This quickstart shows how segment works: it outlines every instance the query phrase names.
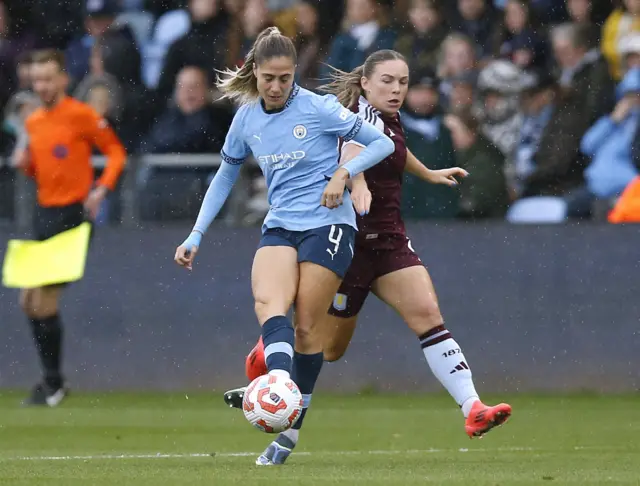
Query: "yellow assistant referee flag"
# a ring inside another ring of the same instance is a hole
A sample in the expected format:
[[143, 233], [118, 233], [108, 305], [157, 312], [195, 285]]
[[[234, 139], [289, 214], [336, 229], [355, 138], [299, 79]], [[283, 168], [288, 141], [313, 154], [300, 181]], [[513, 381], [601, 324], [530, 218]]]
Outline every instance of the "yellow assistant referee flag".
[[10, 240], [8, 246], [3, 265], [3, 286], [11, 288], [36, 288], [48, 285], [71, 282], [81, 279], [84, 274], [91, 229], [90, 223], [86, 222], [74, 228], [61, 233], [44, 241], [20, 240]]

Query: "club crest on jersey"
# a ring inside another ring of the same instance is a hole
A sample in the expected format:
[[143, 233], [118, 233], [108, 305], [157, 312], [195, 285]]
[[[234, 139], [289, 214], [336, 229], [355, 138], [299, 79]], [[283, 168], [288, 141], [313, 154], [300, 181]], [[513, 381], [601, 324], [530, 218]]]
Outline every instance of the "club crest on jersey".
[[60, 159], [65, 159], [68, 155], [69, 151], [67, 147], [66, 146], [61, 144], [58, 144], [54, 146], [52, 153], [55, 158]]
[[293, 134], [296, 139], [303, 139], [307, 134], [307, 130], [305, 126], [303, 125], [296, 125], [293, 130]]
[[339, 310], [337, 311], [342, 311], [346, 310], [347, 306], [348, 297], [344, 294], [338, 293], [334, 296], [333, 305], [334, 309]]

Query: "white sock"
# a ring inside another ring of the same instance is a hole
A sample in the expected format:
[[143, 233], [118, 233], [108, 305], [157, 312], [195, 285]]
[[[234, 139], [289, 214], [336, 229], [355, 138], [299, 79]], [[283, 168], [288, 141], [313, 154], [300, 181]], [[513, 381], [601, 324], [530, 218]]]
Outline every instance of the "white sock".
[[276, 369], [271, 371], [270, 370], [269, 374], [279, 377], [287, 379], [290, 379], [290, 374], [288, 371], [280, 369]]
[[290, 428], [281, 433], [281, 434], [288, 438], [290, 440], [296, 445], [299, 437], [299, 432], [301, 432], [297, 429]]
[[460, 347], [444, 326], [438, 326], [419, 338], [424, 355], [434, 375], [447, 390], [461, 408], [463, 415], [467, 417], [473, 404], [479, 397], [474, 385], [470, 369]]

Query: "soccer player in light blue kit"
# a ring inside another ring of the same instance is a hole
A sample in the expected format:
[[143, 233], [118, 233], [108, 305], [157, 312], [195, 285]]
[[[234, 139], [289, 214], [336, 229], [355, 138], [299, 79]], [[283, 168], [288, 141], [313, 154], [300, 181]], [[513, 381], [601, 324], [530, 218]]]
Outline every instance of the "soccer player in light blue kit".
[[[246, 158], [252, 154], [259, 164], [266, 179], [270, 209], [263, 224], [261, 240], [253, 262], [252, 283], [256, 314], [262, 330], [268, 374], [290, 376], [302, 392], [305, 409], [292, 429], [285, 431], [294, 443], [323, 363], [323, 337], [315, 325], [323, 319], [352, 260], [356, 225], [355, 212], [345, 187], [347, 180], [380, 162], [394, 151], [394, 141], [341, 105], [333, 95], [320, 96], [294, 85], [296, 53], [293, 43], [275, 28], [268, 28], [260, 34], [246, 57], [243, 67], [225, 73], [216, 85], [228, 97], [242, 102], [229, 130], [221, 153], [223, 162], [205, 196], [198, 218], [189, 237], [177, 248], [175, 258], [177, 263], [190, 269], [204, 234], [226, 200]], [[292, 450], [284, 444], [274, 441], [256, 461], [258, 465], [282, 464]], [[338, 168], [340, 137], [344, 141], [355, 140], [366, 147], [357, 157]], [[295, 352], [294, 347], [294, 329], [286, 314], [293, 304], [295, 309]]]

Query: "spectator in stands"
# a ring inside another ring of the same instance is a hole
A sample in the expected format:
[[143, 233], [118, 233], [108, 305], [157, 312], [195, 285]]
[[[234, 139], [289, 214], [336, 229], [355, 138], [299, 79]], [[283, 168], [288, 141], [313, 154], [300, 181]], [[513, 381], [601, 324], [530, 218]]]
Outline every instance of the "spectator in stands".
[[513, 170], [507, 173], [507, 177], [511, 194], [515, 197], [520, 197], [524, 192], [524, 183], [536, 168], [536, 155], [539, 151], [542, 138], [554, 112], [554, 108], [558, 91], [556, 81], [548, 71], [541, 69], [536, 72], [529, 73], [522, 79], [521, 107], [523, 118], [518, 144], [516, 150]]
[[497, 217], [503, 217], [508, 206], [508, 198], [504, 172], [504, 157], [500, 151], [480, 133], [479, 122], [468, 112], [455, 115], [446, 115], [444, 122], [451, 132], [456, 158], [456, 165], [468, 171], [470, 175], [465, 180], [461, 181], [458, 217], [465, 219], [475, 219]]
[[522, 197], [540, 196], [554, 196], [571, 198], [571, 193], [582, 185], [585, 162], [579, 151], [580, 141], [590, 124], [589, 120], [582, 114], [580, 97], [565, 93], [551, 77], [545, 67], [531, 72], [522, 82], [522, 105], [525, 116], [516, 164], [516, 172], [519, 183], [519, 192]]
[[448, 35], [441, 46], [437, 71], [438, 78], [442, 80], [440, 87], [441, 94], [443, 95], [443, 106], [449, 106], [449, 100], [453, 87], [453, 80], [462, 77], [470, 80], [476, 71], [477, 65], [476, 50], [474, 42], [468, 37], [463, 34], [457, 33], [453, 33]]
[[[66, 50], [65, 56], [68, 73], [71, 79], [71, 85], [74, 86], [89, 73], [90, 61], [93, 45], [100, 36], [105, 43], [113, 41], [120, 51], [119, 56], [122, 60], [126, 59], [126, 63], [134, 63], [126, 66], [123, 61], [122, 69], [128, 70], [133, 68], [140, 72], [141, 61], [133, 33], [127, 25], [115, 26], [114, 21], [119, 11], [118, 0], [86, 0], [86, 15], [85, 22], [86, 34], [70, 43]], [[110, 73], [117, 77], [117, 73]], [[139, 74], [135, 77], [140, 78]]]
[[[196, 66], [186, 66], [179, 72], [172, 103], [156, 122], [147, 136], [142, 141], [137, 151], [140, 154], [148, 153], [155, 154], [206, 154], [217, 153], [221, 150], [225, 135], [230, 125], [230, 113], [225, 109], [209, 104], [209, 82], [206, 71]], [[205, 182], [211, 169], [206, 167], [197, 167], [182, 166], [162, 167], [143, 166], [137, 175], [137, 179], [141, 203], [141, 215], [143, 219], [177, 219], [194, 217], [193, 212], [197, 213], [201, 197], [206, 189]]]
[[618, 52], [622, 60], [622, 64], [621, 65], [624, 72], [635, 67], [640, 67], [640, 32], [636, 32], [626, 36], [619, 41]]
[[5, 105], [13, 94], [18, 85], [19, 80], [16, 77], [16, 67], [18, 63], [19, 56], [33, 47], [35, 43], [35, 39], [29, 34], [21, 35], [11, 31], [11, 21], [4, 1], [0, 1], [0, 111], [4, 110]]
[[600, 0], [566, 0], [566, 4], [570, 20], [574, 23], [585, 26], [589, 32], [589, 37], [592, 42], [590, 48], [597, 47], [601, 41], [601, 28], [606, 18], [610, 14], [611, 8], [611, 2]]
[[[560, 23], [566, 21], [568, 17], [564, 3], [560, 0], [531, 0], [530, 2], [531, 6], [537, 17], [543, 25], [554, 24]], [[504, 8], [504, 7], [508, 0], [494, 0], [495, 5], [500, 8]], [[602, 0], [606, 2], [610, 0]]]
[[501, 25], [497, 32], [494, 50], [495, 56], [504, 58], [511, 61], [518, 66], [523, 69], [533, 66], [542, 66], [546, 64], [546, 47], [544, 38], [538, 34], [538, 22], [529, 0], [508, 0], [505, 6], [504, 17]]
[[170, 98], [176, 83], [177, 75], [184, 66], [198, 66], [207, 71], [208, 79], [215, 79], [216, 70], [225, 68], [226, 61], [226, 52], [228, 44], [228, 36], [229, 16], [222, 8], [221, 0], [188, 0], [188, 7], [191, 18], [191, 27], [187, 34], [180, 38], [171, 45], [165, 57], [162, 71], [157, 88], [158, 102], [164, 102]]
[[411, 70], [422, 70], [435, 67], [440, 46], [448, 34], [449, 30], [438, 0], [411, 0], [410, 7], [408, 13], [410, 24], [410, 30], [405, 34], [400, 36], [396, 43], [395, 49], [403, 54], [407, 60]]
[[274, 25], [273, 20], [270, 15], [266, 0], [246, 0], [245, 6], [241, 17], [243, 37], [240, 53], [240, 58], [236, 64], [240, 65], [243, 63], [247, 53], [252, 47], [259, 33], [265, 28]]
[[609, 70], [606, 62], [597, 49], [590, 49], [589, 30], [584, 26], [573, 24], [561, 24], [551, 30], [551, 37], [555, 59], [561, 70], [559, 81], [560, 85], [571, 92], [571, 96], [576, 98], [579, 115], [586, 120], [589, 125], [613, 107], [615, 86], [609, 74]]
[[296, 75], [297, 83], [306, 88], [313, 90], [319, 85], [319, 58], [323, 57], [321, 54], [322, 46], [318, 30], [319, 22], [318, 4], [312, 0], [303, 0], [298, 3], [296, 19], [297, 23], [297, 34], [294, 40], [298, 55], [297, 62]]
[[587, 132], [582, 139], [581, 149], [584, 154], [592, 158], [591, 162], [585, 172], [587, 197], [593, 197], [601, 199], [609, 199], [620, 195], [625, 188], [639, 173], [634, 163], [632, 153], [633, 139], [640, 124], [640, 68], [634, 68], [627, 72], [617, 89], [618, 101], [612, 113], [599, 119]]
[[472, 110], [475, 102], [476, 88], [478, 77], [477, 71], [466, 71], [450, 78], [446, 82], [448, 85], [449, 94], [448, 99], [443, 97], [442, 103], [448, 113], [458, 113]]
[[4, 118], [2, 128], [2, 138], [1, 155], [6, 156], [18, 144], [26, 141], [25, 136], [26, 136], [24, 124], [28, 116], [40, 106], [40, 100], [31, 90], [21, 90], [13, 95], [7, 104], [4, 111]]
[[31, 69], [32, 65], [32, 51], [24, 51], [17, 57], [16, 62], [17, 84], [16, 89], [19, 91], [26, 91], [24, 90], [32, 91]]
[[24, 52], [17, 59], [16, 75], [13, 77], [17, 78], [17, 91], [13, 93], [4, 107], [4, 118], [0, 140], [0, 154], [4, 155], [10, 152], [19, 140], [24, 141], [24, 123], [26, 119], [40, 104], [40, 100], [34, 93], [32, 88], [31, 75], [32, 56], [30, 52]]
[[523, 72], [511, 62], [503, 60], [497, 60], [489, 63], [479, 74], [477, 86], [477, 98], [479, 102], [475, 113], [481, 124], [481, 130], [484, 136], [494, 144], [503, 154], [507, 161], [507, 166], [511, 167], [517, 145], [519, 141], [522, 122], [522, 116], [520, 112], [519, 101]]
[[[384, 9], [377, 0], [347, 0], [347, 10], [345, 19], [346, 31], [337, 35], [333, 41], [326, 62], [331, 66], [349, 72], [363, 64], [367, 56], [372, 52], [383, 49], [393, 49], [396, 39], [396, 33], [384, 25]], [[328, 71], [325, 67], [322, 71], [322, 78], [328, 78]]]
[[90, 59], [90, 65], [89, 72], [78, 85], [73, 93], [74, 98], [78, 99], [87, 103], [93, 107], [101, 116], [105, 117], [116, 130], [118, 130], [124, 106], [122, 91], [120, 84], [116, 78], [105, 70], [102, 53], [103, 49], [103, 43], [100, 38], [93, 46]]
[[150, 132], [143, 140], [140, 146], [139, 152], [159, 154], [170, 153], [201, 153], [220, 152], [228, 125], [218, 112], [214, 117], [213, 109], [208, 102], [208, 91], [209, 81], [206, 73], [203, 69], [193, 66], [187, 66], [179, 72], [175, 88], [173, 102], [155, 123]]
[[632, 147], [632, 160], [637, 170], [640, 171], [640, 123], [636, 128], [635, 134], [633, 138], [634, 141]]
[[144, 10], [150, 12], [157, 18], [163, 14], [167, 12], [183, 8], [185, 5], [187, 0], [144, 0], [143, 4], [144, 6]]
[[226, 67], [232, 67], [240, 65], [243, 60], [241, 49], [244, 36], [242, 31], [243, 17], [246, 0], [224, 0], [223, 7], [229, 19], [229, 23], [227, 39], [228, 50], [227, 50], [225, 63]]
[[269, 13], [269, 17], [273, 19], [274, 25], [278, 27], [285, 35], [291, 38], [294, 38], [297, 32], [297, 23], [296, 19], [297, 13], [296, 5], [299, 0], [267, 0], [267, 6]]
[[141, 135], [147, 132], [154, 118], [163, 107], [154, 101], [142, 82], [138, 51], [132, 45], [129, 39], [123, 36], [108, 32], [97, 40], [97, 47], [96, 54], [100, 56], [95, 62], [102, 62], [104, 73], [112, 76], [121, 88], [120, 119], [116, 127], [118, 135], [128, 151], [133, 151], [138, 145]]
[[[421, 71], [411, 73], [411, 80], [405, 103], [405, 108], [401, 114], [401, 118], [405, 132], [407, 147], [419, 160], [423, 160], [430, 168], [435, 170], [455, 166], [455, 159], [450, 130], [443, 123], [444, 112], [439, 102], [439, 82], [433, 69], [426, 68]], [[456, 217], [458, 210], [458, 193], [445, 186], [435, 185], [425, 188], [424, 182], [409, 174], [405, 174], [402, 195], [403, 214], [409, 219], [441, 218]]]
[[457, 0], [457, 8], [452, 12], [451, 23], [453, 30], [463, 33], [474, 40], [478, 48], [477, 56], [481, 59], [492, 55], [492, 45], [494, 41], [499, 23], [499, 14], [495, 9], [489, 0]]
[[618, 51], [618, 44], [620, 39], [633, 32], [640, 32], [640, 0], [622, 0], [622, 6], [612, 12], [606, 21], [603, 28], [601, 49], [609, 64], [611, 74], [615, 81], [619, 81], [622, 76], [621, 60]]

